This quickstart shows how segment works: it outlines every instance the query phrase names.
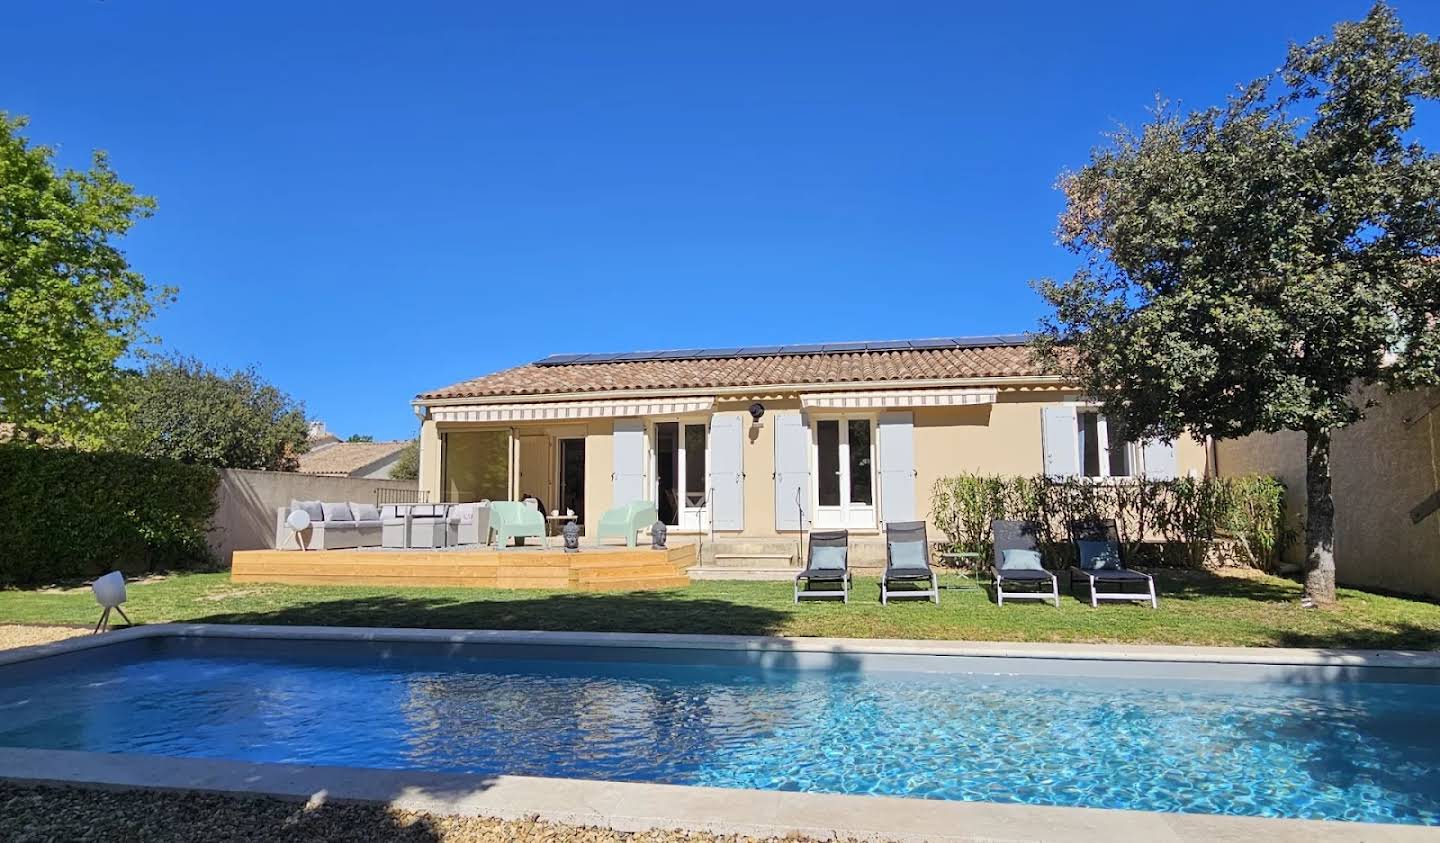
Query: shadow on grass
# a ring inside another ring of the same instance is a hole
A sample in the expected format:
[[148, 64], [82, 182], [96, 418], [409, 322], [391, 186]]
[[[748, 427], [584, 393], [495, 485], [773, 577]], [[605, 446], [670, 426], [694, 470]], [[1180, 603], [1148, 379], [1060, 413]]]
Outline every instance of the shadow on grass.
[[789, 613], [752, 604], [712, 599], [697, 599], [682, 592], [583, 593], [559, 592], [539, 597], [499, 598], [489, 595], [472, 599], [433, 596], [388, 595], [324, 600], [267, 610], [221, 613], [190, 619], [202, 623], [402, 627], [442, 629], [486, 629], [763, 635], [778, 635]]
[[1298, 583], [1233, 575], [1224, 575], [1202, 570], [1170, 569], [1153, 569], [1146, 571], [1155, 577], [1157, 588], [1162, 599], [1189, 600], [1212, 598], [1229, 598], [1272, 603], [1294, 603], [1299, 600], [1301, 591]]

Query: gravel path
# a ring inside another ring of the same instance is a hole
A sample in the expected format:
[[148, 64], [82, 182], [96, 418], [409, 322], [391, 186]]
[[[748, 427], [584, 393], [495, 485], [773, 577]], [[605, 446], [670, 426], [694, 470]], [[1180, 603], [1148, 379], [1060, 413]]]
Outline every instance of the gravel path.
[[51, 626], [0, 625], [0, 650], [29, 646], [47, 643], [86, 634], [90, 630], [70, 627]]
[[[558, 843], [565, 840], [580, 843], [738, 843], [751, 839], [678, 831], [631, 833], [534, 821], [503, 821], [484, 818], [439, 816], [389, 810], [380, 806], [316, 804], [304, 805], [265, 798], [243, 798], [202, 794], [86, 790], [71, 788], [36, 787], [0, 782], [0, 839], [17, 843], [57, 843], [61, 841], [143, 841], [147, 843], [196, 843], [285, 840], [289, 843], [316, 843], [337, 841], [402, 841], [406, 843]], [[783, 839], [791, 843], [815, 839], [791, 837]]]

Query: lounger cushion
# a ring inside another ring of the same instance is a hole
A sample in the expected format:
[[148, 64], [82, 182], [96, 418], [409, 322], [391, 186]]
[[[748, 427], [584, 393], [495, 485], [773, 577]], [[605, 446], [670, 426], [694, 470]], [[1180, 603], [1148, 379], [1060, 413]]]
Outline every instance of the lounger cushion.
[[1018, 582], [1049, 582], [1052, 578], [1052, 574], [1042, 569], [1038, 570], [1032, 569], [999, 569], [999, 579]]
[[927, 569], [927, 563], [924, 542], [916, 541], [906, 541], [889, 543], [890, 567], [897, 569]]
[[321, 504], [326, 522], [349, 522], [354, 520], [349, 504], [345, 502], [325, 502]]
[[1081, 568], [1088, 571], [1117, 570], [1121, 569], [1119, 548], [1115, 543], [1106, 541], [1082, 541], [1078, 542]]
[[811, 556], [808, 568], [816, 570], [844, 570], [847, 562], [847, 548], [832, 546], [816, 546], [811, 548]]
[[381, 519], [380, 507], [370, 504], [350, 502], [350, 508], [355, 520], [360, 521], [377, 521]]
[[1039, 571], [1044, 570], [1039, 552], [1033, 550], [1011, 549], [1003, 550], [1001, 569], [1007, 573], [1020, 570]]
[[317, 522], [325, 520], [323, 509], [321, 502], [317, 500], [311, 501], [301, 501], [291, 499], [290, 506], [291, 511], [301, 510], [306, 512], [309, 515], [312, 522]]

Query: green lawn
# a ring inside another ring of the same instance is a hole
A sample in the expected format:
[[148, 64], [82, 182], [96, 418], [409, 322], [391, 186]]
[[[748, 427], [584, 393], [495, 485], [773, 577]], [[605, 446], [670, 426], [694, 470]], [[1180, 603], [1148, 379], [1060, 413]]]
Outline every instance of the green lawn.
[[[879, 604], [875, 581], [859, 579], [849, 606], [826, 600], [793, 605], [787, 582], [699, 582], [679, 590], [610, 594], [446, 588], [319, 587], [231, 584], [226, 574], [188, 574], [131, 585], [126, 610], [139, 624], [170, 621], [447, 628], [528, 629], [979, 640], [1124, 642], [1169, 644], [1440, 649], [1440, 605], [1343, 589], [1338, 606], [1321, 610], [1302, 609], [1296, 583], [1276, 577], [1170, 571], [1156, 574], [1162, 601], [1157, 611], [1137, 604], [1102, 605], [1098, 610], [1067, 596], [1060, 607], [1028, 602], [996, 607], [983, 592], [944, 589], [941, 607], [921, 602]], [[84, 625], [93, 623], [99, 613], [87, 588], [62, 591], [0, 591], [0, 623]]]

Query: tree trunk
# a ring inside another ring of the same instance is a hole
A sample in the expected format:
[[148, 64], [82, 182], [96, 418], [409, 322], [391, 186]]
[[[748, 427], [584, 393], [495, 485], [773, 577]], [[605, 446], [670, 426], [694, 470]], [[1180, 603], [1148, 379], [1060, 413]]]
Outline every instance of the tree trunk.
[[1334, 519], [1330, 459], [1331, 433], [1330, 429], [1311, 429], [1306, 432], [1306, 484], [1307, 508], [1305, 529], [1306, 549], [1304, 597], [1315, 604], [1326, 604], [1335, 602]]

